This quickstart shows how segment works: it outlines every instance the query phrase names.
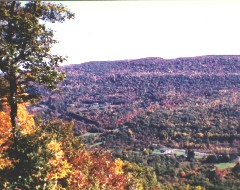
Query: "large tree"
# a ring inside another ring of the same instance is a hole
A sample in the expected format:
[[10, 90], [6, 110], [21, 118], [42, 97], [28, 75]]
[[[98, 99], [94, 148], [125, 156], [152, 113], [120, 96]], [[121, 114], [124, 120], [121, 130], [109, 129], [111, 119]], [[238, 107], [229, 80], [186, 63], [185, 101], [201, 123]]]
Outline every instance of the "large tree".
[[8, 97], [8, 101], [11, 110], [10, 113], [12, 128], [13, 140], [16, 144], [17, 112], [17, 107], [19, 102], [32, 98], [31, 96], [25, 93], [31, 83], [34, 82], [44, 85], [51, 89], [54, 89], [58, 83], [64, 79], [64, 73], [59, 72], [58, 69], [59, 63], [63, 62], [65, 58], [59, 55], [55, 55], [51, 53], [51, 47], [57, 42], [54, 38], [53, 30], [46, 27], [46, 23], [63, 22], [67, 19], [71, 19], [74, 18], [74, 14], [61, 4], [55, 4], [50, 2], [32, 1], [22, 3], [18, 1], [1, 1], [0, 4], [0, 74], [5, 83], [4, 87]]

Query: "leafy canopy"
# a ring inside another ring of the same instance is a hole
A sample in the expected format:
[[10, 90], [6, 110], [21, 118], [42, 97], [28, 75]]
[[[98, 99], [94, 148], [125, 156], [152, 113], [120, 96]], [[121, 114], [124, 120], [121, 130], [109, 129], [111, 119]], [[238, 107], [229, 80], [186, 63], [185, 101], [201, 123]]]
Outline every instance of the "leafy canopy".
[[[71, 19], [74, 18], [74, 14], [70, 12], [67, 8], [60, 4], [55, 4], [51, 2], [31, 1], [24, 4], [17, 1], [0, 1], [0, 45], [1, 43], [0, 52], [0, 74], [4, 76], [5, 82], [9, 83], [13, 80], [15, 80], [18, 93], [18, 100], [23, 99], [27, 99], [26, 96], [21, 96], [21, 95], [29, 84], [30, 81], [34, 81], [44, 85], [51, 89], [55, 88], [57, 83], [64, 79], [65, 75], [57, 70], [59, 63], [63, 62], [65, 58], [59, 55], [55, 55], [51, 53], [51, 47], [57, 42], [54, 38], [53, 30], [46, 27], [46, 23], [63, 22], [67, 19]], [[30, 95], [28, 98], [32, 98]]]

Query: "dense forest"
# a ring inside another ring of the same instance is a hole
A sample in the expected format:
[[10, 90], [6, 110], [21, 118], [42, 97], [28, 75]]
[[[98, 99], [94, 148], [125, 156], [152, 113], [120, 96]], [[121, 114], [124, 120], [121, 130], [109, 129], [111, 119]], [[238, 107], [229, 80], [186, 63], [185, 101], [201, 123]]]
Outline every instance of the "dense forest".
[[[74, 119], [76, 126], [76, 131], [79, 135], [88, 132], [98, 132], [103, 139], [107, 139], [105, 145], [114, 146], [125, 143], [133, 145], [138, 143], [142, 146], [148, 146], [152, 144], [162, 144], [174, 147], [183, 147], [187, 141], [195, 148], [202, 148], [212, 146], [217, 143], [223, 143], [231, 145], [238, 143], [240, 139], [239, 116], [240, 56], [202, 56], [204, 57], [186, 58], [182, 58], [170, 60], [166, 60], [159, 58], [150, 58], [135, 60], [131, 60], [107, 62], [93, 62], [76, 65], [65, 66], [60, 68], [67, 73], [67, 78], [60, 86], [61, 93], [55, 93], [51, 94], [43, 93], [43, 98], [40, 104], [32, 110], [44, 108], [45, 111], [53, 116], [68, 120]], [[40, 92], [45, 92], [42, 88]]]
[[185, 190], [195, 189], [200, 190], [213, 189], [217, 190], [234, 189], [240, 189], [240, 171], [239, 82], [240, 56], [207, 56], [166, 60], [159, 58], [149, 58], [133, 60], [94, 62], [59, 67], [67, 58], [51, 52], [52, 46], [58, 42], [54, 37], [54, 30], [48, 27], [51, 23], [62, 22], [75, 18], [75, 14], [63, 5], [45, 1], [0, 1], [0, 159], [0, 189], [7, 190], [117, 190], [170, 190], [174, 189]]
[[61, 92], [50, 93], [41, 87], [35, 87], [29, 90], [29, 94], [42, 94], [42, 99], [40, 103], [30, 107], [32, 113], [40, 113], [45, 119], [52, 118], [61, 119], [67, 121], [74, 121], [74, 132], [76, 136], [81, 136], [88, 149], [112, 151], [113, 157], [143, 165], [152, 168], [155, 172], [159, 183], [174, 189], [189, 188], [223, 189], [239, 189], [239, 161], [240, 145], [239, 108], [240, 56], [203, 56], [198, 57], [171, 59], [167, 60], [160, 58], [147, 58], [134, 60], [91, 62], [60, 67], [61, 71], [66, 72], [67, 78], [59, 86]]

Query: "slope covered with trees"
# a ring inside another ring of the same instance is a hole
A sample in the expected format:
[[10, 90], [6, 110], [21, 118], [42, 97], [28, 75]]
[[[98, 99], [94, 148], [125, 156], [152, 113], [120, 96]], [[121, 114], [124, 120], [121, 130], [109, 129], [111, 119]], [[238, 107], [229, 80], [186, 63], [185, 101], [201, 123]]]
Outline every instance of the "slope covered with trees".
[[[88, 132], [94, 132], [99, 134], [96, 142], [101, 141], [103, 146], [146, 147], [152, 144], [162, 144], [174, 147], [184, 147], [189, 146], [204, 149], [214, 148], [216, 144], [236, 148], [233, 144], [239, 143], [240, 138], [239, 117], [240, 56], [201, 56], [203, 57], [182, 58], [167, 60], [159, 58], [148, 58], [136, 60], [129, 60], [106, 62], [92, 62], [75, 65], [64, 66], [60, 70], [66, 72], [67, 76], [66, 80], [60, 84], [61, 93], [43, 94], [43, 100], [39, 106], [47, 108], [45, 110], [48, 114], [69, 120], [73, 119], [76, 123], [76, 133], [81, 134]], [[89, 141], [94, 141], [94, 138]]]
[[40, 119], [28, 113], [27, 108], [29, 104], [29, 100], [34, 100], [39, 94], [30, 92], [37, 85], [42, 85], [52, 90], [55, 89], [57, 83], [63, 80], [65, 75], [57, 69], [60, 63], [66, 59], [59, 55], [53, 55], [50, 50], [53, 44], [58, 43], [53, 37], [53, 30], [45, 26], [46, 22], [62, 22], [75, 16], [67, 8], [62, 5], [49, 2], [31, 1], [22, 3], [18, 1], [0, 1], [0, 7], [0, 117], [0, 189], [102, 189], [152, 189], [159, 186], [157, 182], [155, 172], [150, 168], [128, 162], [124, 162], [119, 158], [114, 159], [110, 152], [98, 150], [90, 151], [85, 148], [80, 137], [75, 134], [73, 128], [73, 123], [65, 122], [59, 120], [49, 119]]
[[[240, 184], [239, 129], [239, 56], [208, 56], [192, 58], [183, 58], [172, 60], [166, 60], [155, 58], [109, 62], [92, 62], [79, 65], [66, 66], [58, 69], [59, 64], [66, 59], [59, 55], [53, 55], [50, 50], [53, 44], [58, 43], [53, 37], [53, 30], [46, 28], [46, 22], [62, 22], [75, 16], [66, 7], [49, 2], [33, 1], [23, 3], [16, 1], [0, 2], [0, 89], [0, 189], [119, 189], [138, 190], [152, 189], [239, 189]], [[29, 100], [34, 101], [42, 95], [42, 101], [32, 107]], [[63, 93], [47, 91], [55, 89], [59, 81], [64, 81], [58, 86]], [[28, 109], [41, 115], [29, 114]], [[67, 75], [67, 80], [63, 80], [65, 76], [64, 71]]]
[[[0, 138], [0, 188], [3, 189], [91, 189], [149, 189], [159, 186], [156, 179], [156, 174], [151, 168], [142, 166], [128, 162], [124, 162], [119, 158], [113, 159], [111, 153], [105, 151], [87, 150], [82, 142], [81, 138], [74, 135], [73, 128], [74, 124], [56, 120], [51, 120], [45, 121], [35, 118], [27, 112], [26, 105], [19, 105], [18, 115], [19, 127], [16, 129], [18, 134], [18, 143], [17, 148], [13, 147], [13, 138], [10, 132], [12, 128], [9, 115], [9, 106], [5, 105], [3, 107], [4, 110], [0, 110], [1, 121], [0, 126], [1, 135]], [[19, 155], [13, 154], [13, 150]]]
[[[66, 72], [67, 78], [59, 86], [61, 93], [50, 93], [41, 87], [31, 88], [28, 93], [42, 94], [42, 102], [30, 107], [31, 112], [40, 113], [44, 121], [50, 118], [58, 118], [69, 121], [74, 121], [74, 134], [81, 137], [86, 146], [87, 150], [81, 151], [83, 153], [74, 159], [74, 167], [73, 180], [79, 179], [84, 183], [79, 186], [75, 183], [70, 183], [75, 188], [85, 188], [84, 184], [92, 185], [90, 182], [101, 176], [103, 163], [102, 158], [108, 158], [104, 155], [88, 154], [93, 150], [106, 150], [112, 153], [112, 159], [122, 166], [122, 176], [116, 177], [110, 181], [116, 180], [122, 182], [113, 184], [126, 189], [239, 189], [240, 137], [239, 118], [240, 112], [239, 108], [240, 56], [201, 56], [203, 57], [182, 58], [167, 60], [159, 58], [148, 58], [136, 60], [129, 60], [105, 62], [92, 62], [76, 65], [62, 66], [60, 70]], [[100, 177], [98, 186], [90, 186], [94, 188], [105, 188], [101, 184], [108, 185], [108, 179]], [[80, 175], [82, 171], [91, 171], [91, 175], [97, 175], [93, 178], [85, 178]], [[110, 164], [103, 171], [111, 172]], [[91, 159], [91, 164], [84, 159]], [[109, 184], [108, 188], [114, 187]]]

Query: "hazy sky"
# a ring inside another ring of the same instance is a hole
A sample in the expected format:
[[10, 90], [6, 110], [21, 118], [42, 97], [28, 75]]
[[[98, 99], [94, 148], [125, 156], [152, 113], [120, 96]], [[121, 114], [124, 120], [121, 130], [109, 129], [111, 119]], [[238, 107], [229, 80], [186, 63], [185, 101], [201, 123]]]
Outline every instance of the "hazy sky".
[[75, 19], [61, 24], [53, 24], [53, 27], [56, 31], [55, 36], [61, 42], [53, 48], [53, 52], [68, 56], [68, 61], [64, 64], [73, 64], [93, 61], [131, 59], [149, 57], [155, 57], [170, 58], [218, 54], [240, 54], [240, 1], [228, 0], [217, 0], [213, 1], [207, 0], [161, 0], [157, 1], [78, 1], [61, 2], [75, 13]]

